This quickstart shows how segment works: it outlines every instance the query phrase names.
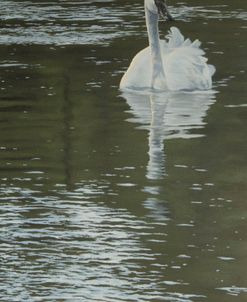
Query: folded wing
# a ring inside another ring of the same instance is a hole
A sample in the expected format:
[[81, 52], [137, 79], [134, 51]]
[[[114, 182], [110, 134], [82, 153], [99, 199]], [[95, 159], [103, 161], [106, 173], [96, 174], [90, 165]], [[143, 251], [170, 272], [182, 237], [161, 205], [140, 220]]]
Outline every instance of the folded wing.
[[214, 66], [207, 64], [207, 60], [204, 56], [204, 51], [200, 47], [201, 44], [200, 41], [196, 40], [192, 42], [188, 39], [185, 40], [183, 36], [180, 32], [176, 27], [171, 27], [169, 34], [167, 37], [169, 42], [161, 41], [162, 53], [163, 64], [166, 77], [167, 85], [170, 90], [206, 90], [211, 89], [212, 85], [212, 75], [214, 74], [215, 70]]

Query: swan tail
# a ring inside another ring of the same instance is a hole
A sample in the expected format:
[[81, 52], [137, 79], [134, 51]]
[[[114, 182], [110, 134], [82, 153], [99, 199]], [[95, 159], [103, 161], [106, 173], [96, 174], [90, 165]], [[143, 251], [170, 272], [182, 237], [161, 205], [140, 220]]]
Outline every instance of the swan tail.
[[215, 74], [216, 70], [215, 66], [210, 64], [208, 64], [208, 66], [211, 76], [213, 76]]
[[171, 27], [169, 33], [168, 31], [168, 35], [166, 37], [168, 41], [168, 48], [176, 48], [182, 46], [184, 42], [184, 37], [181, 33], [179, 29], [175, 27]]
[[172, 90], [204, 90], [211, 89], [212, 85], [212, 76], [215, 72], [215, 68], [213, 65], [207, 64], [207, 58], [204, 57], [205, 53], [200, 47], [202, 43], [198, 40], [191, 42], [190, 38], [186, 40], [179, 30], [175, 27], [171, 27], [171, 28], [167, 37], [166, 50], [164, 44], [163, 61], [164, 67], [168, 88]]
[[197, 38], [195, 41], [191, 42], [191, 40], [187, 38], [186, 40], [178, 28], [175, 27], [171, 27], [166, 38], [168, 41], [168, 48], [171, 49], [177, 48], [180, 47], [191, 47], [197, 49], [199, 49], [201, 45], [201, 43]]

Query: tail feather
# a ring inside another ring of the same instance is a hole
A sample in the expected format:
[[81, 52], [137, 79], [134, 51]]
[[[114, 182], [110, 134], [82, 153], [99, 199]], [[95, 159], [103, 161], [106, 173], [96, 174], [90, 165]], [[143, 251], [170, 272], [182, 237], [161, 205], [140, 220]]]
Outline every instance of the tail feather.
[[168, 87], [172, 90], [196, 90], [194, 89], [204, 90], [211, 89], [212, 85], [212, 76], [215, 72], [215, 67], [206, 63], [208, 59], [204, 56], [205, 54], [204, 50], [200, 48], [201, 44], [199, 40], [192, 41], [189, 39], [185, 39], [184, 37], [176, 27], [172, 27], [169, 32], [167, 45], [167, 49], [163, 58], [165, 74]]
[[214, 65], [208, 64], [208, 65], [210, 72], [211, 76], [213, 76], [216, 71], [216, 69]]
[[171, 27], [169, 32], [167, 36], [166, 37], [168, 40], [168, 47], [171, 48], [176, 48], [181, 46], [184, 42], [184, 37], [181, 33], [178, 28], [174, 27]]
[[188, 38], [185, 40], [184, 36], [182, 34], [179, 29], [175, 27], [171, 27], [169, 32], [167, 36], [166, 37], [168, 40], [168, 48], [177, 48], [183, 46], [187, 47], [189, 46], [195, 48], [200, 48], [201, 44], [201, 43], [197, 38], [195, 41], [191, 42], [192, 41]]
[[201, 44], [201, 43], [197, 38], [192, 44], [191, 42], [191, 46], [195, 48], [200, 48]]

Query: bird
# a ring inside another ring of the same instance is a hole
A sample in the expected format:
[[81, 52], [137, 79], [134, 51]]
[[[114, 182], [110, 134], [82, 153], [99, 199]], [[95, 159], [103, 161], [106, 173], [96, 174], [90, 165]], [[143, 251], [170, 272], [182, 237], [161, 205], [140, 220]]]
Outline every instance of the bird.
[[141, 90], [164, 91], [199, 91], [212, 89], [212, 77], [217, 69], [214, 66], [207, 63], [208, 59], [205, 57], [205, 53], [201, 46], [201, 42], [197, 39], [192, 42], [189, 38], [185, 39], [179, 29], [172, 25], [165, 40], [159, 39], [159, 17], [165, 17], [169, 20], [173, 20], [168, 8], [165, 0], [144, 0], [145, 14], [146, 24], [148, 36], [149, 46], [137, 53], [120, 81], [120, 90]]

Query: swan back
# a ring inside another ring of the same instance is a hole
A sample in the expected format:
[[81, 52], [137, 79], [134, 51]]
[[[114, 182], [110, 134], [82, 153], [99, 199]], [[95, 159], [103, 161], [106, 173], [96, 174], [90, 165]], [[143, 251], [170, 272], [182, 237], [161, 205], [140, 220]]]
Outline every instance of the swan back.
[[207, 65], [207, 58], [204, 57], [205, 52], [200, 48], [201, 44], [200, 40], [196, 40], [192, 43], [190, 39], [184, 39], [184, 37], [181, 33], [178, 28], [172, 26], [167, 37], [169, 43], [161, 43], [162, 47], [161, 51], [166, 54], [162, 56], [165, 73], [168, 86], [170, 90], [208, 90], [212, 88], [212, 76], [215, 72], [215, 68], [211, 65]]
[[215, 72], [215, 67], [211, 65], [207, 64], [207, 58], [205, 58], [205, 52], [200, 47], [202, 43], [198, 40], [193, 41], [184, 38], [179, 29], [172, 26], [166, 38], [168, 40], [159, 40], [161, 57], [160, 62], [164, 71], [166, 83], [161, 87], [154, 87], [151, 85], [153, 64], [150, 46], [146, 48], [137, 54], [132, 61], [127, 71], [121, 80], [120, 87], [122, 89], [140, 90], [148, 88], [154, 89], [175, 91], [182, 90], [192, 91], [197, 90], [210, 90], [212, 87], [212, 77]]

